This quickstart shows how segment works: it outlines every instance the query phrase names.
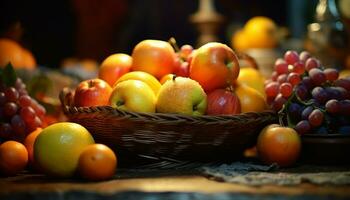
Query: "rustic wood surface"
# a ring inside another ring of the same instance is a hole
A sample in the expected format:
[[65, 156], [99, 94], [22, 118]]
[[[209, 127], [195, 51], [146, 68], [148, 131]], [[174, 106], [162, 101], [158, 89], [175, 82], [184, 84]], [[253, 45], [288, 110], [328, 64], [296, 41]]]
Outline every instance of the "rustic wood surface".
[[[30, 197], [34, 199], [44, 199], [50, 197], [50, 199], [67, 199], [61, 197], [66, 193], [78, 192], [77, 195], [87, 194], [91, 197], [95, 195], [114, 195], [129, 191], [139, 192], [147, 194], [151, 193], [155, 193], [152, 198], [157, 197], [156, 193], [160, 194], [166, 192], [183, 193], [187, 194], [192, 193], [199, 193], [205, 196], [209, 195], [225, 193], [250, 196], [276, 196], [288, 198], [295, 197], [333, 197], [330, 199], [345, 199], [350, 198], [350, 185], [344, 186], [323, 186], [304, 183], [297, 186], [286, 186], [266, 185], [259, 187], [213, 181], [203, 176], [195, 175], [173, 175], [167, 176], [135, 178], [115, 176], [112, 180], [97, 182], [88, 182], [78, 179], [60, 180], [62, 179], [54, 179], [41, 175], [29, 174], [25, 173], [14, 177], [4, 177], [0, 178], [0, 199], [22, 199]], [[46, 194], [41, 198], [35, 198], [43, 194]], [[97, 198], [88, 198], [91, 199], [99, 199]]]

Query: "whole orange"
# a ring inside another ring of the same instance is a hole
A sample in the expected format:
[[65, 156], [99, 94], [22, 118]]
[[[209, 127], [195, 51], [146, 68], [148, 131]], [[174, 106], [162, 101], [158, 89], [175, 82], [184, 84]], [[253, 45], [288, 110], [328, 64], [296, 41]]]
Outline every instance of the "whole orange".
[[28, 152], [29, 163], [32, 164], [34, 164], [34, 157], [33, 152], [34, 144], [35, 140], [40, 133], [41, 133], [42, 129], [42, 128], [38, 127], [40, 128], [38, 128], [32, 132], [28, 134], [24, 141], [24, 144]]
[[0, 172], [5, 175], [9, 176], [14, 175], [24, 170], [28, 162], [28, 153], [26, 147], [22, 144], [18, 142], [14, 141], [9, 141], [2, 143], [0, 146]]
[[299, 136], [295, 130], [291, 128], [287, 127], [283, 127], [277, 124], [273, 124], [268, 126], [262, 130], [258, 137], [257, 146], [258, 155], [265, 163], [269, 164], [276, 163], [280, 166], [285, 167], [289, 166], [295, 163], [299, 156], [301, 149], [301, 141]]
[[133, 71], [143, 71], [148, 73], [154, 76], [158, 79], [162, 78], [165, 74], [173, 73], [176, 67], [176, 54], [174, 50], [171, 45], [167, 42], [159, 40], [143, 40], [135, 46], [132, 52], [132, 57], [133, 61], [131, 69]]
[[132, 63], [132, 57], [126, 54], [120, 53], [115, 54], [111, 55], [104, 60], [101, 65], [99, 71], [99, 75], [98, 73], [99, 78], [104, 80], [111, 86], [113, 86], [116, 81], [120, 77], [124, 74], [130, 71], [130, 70]]
[[1, 38], [0, 41], [0, 67], [4, 67], [6, 65], [10, 62], [15, 68], [22, 67], [23, 67], [23, 61], [22, 63], [23, 57], [23, 50], [21, 46], [16, 42], [12, 40], [4, 38]]
[[81, 176], [86, 179], [94, 181], [105, 180], [111, 178], [115, 173], [117, 165], [117, 158], [113, 151], [110, 148], [103, 144], [93, 144], [86, 147], [82, 152], [79, 158], [78, 166], [78, 170]]

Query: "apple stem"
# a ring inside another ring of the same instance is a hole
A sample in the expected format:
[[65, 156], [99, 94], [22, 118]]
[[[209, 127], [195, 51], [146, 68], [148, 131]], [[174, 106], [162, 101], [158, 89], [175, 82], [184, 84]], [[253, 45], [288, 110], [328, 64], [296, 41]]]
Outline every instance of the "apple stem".
[[120, 101], [122, 100], [116, 102], [117, 107], [118, 106], [122, 106], [124, 103], [124, 101]]
[[174, 37], [171, 37], [168, 41], [169, 44], [174, 48], [175, 52], [179, 52], [180, 50], [179, 46], [178, 46], [176, 41]]
[[89, 88], [93, 87], [94, 85], [94, 84], [93, 80], [89, 80], [88, 82]]
[[172, 78], [172, 81], [176, 81], [174, 80], [178, 77], [174, 74]]

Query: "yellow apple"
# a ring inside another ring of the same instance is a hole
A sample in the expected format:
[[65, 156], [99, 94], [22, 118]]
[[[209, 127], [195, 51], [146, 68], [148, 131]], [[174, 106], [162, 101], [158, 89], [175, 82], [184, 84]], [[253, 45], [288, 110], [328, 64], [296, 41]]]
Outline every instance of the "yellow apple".
[[156, 96], [161, 86], [160, 82], [153, 76], [151, 74], [141, 71], [133, 71], [125, 74], [118, 79], [113, 86], [114, 87], [121, 82], [125, 81], [126, 80], [138, 80], [143, 82], [149, 85], [154, 92]]
[[127, 80], [117, 84], [113, 89], [112, 93], [109, 100], [111, 106], [118, 109], [136, 112], [155, 112], [156, 96], [151, 87], [147, 84], [141, 81], [137, 80]]
[[166, 113], [174, 113], [197, 116], [202, 115], [205, 113], [207, 106], [207, 98], [206, 94], [200, 84], [196, 81], [189, 78], [181, 77], [176, 77], [171, 80], [166, 81], [161, 87], [158, 96], [156, 107], [157, 112]]

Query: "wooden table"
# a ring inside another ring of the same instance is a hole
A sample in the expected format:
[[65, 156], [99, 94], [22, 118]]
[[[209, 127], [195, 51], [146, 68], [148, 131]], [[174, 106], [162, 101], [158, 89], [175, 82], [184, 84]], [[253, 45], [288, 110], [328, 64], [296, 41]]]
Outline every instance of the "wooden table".
[[111, 180], [100, 182], [88, 182], [77, 179], [62, 180], [49, 178], [43, 175], [38, 175], [25, 173], [14, 177], [4, 177], [0, 178], [0, 199], [103, 199], [201, 199], [229, 199], [233, 198], [250, 199], [259, 199], [263, 198], [274, 199], [310, 199], [350, 199], [350, 185], [342, 186], [323, 186], [304, 183], [297, 186], [288, 186], [266, 185], [258, 187], [238, 184], [219, 182], [215, 181], [203, 176], [194, 174], [180, 175], [162, 175], [154, 177], [126, 177], [117, 173], [115, 177]]

